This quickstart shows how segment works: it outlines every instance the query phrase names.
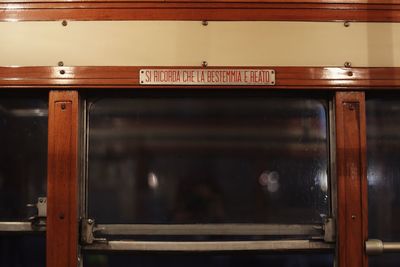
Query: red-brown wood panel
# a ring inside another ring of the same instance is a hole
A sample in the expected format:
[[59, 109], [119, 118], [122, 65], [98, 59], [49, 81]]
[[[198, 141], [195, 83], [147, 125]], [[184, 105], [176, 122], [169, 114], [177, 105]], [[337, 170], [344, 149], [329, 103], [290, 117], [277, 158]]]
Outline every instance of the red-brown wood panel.
[[366, 0], [342, 1], [292, 1], [224, 0], [206, 1], [189, 1], [185, 0], [161, 1], [69, 1], [62, 0], [55, 1], [1, 1], [0, 6], [0, 21], [43, 21], [66, 20], [211, 20], [236, 21], [240, 20], [257, 21], [351, 21], [400, 22], [400, 0], [388, 0], [370, 1]]
[[78, 162], [77, 158], [78, 152], [78, 93], [75, 91], [51, 91], [49, 99], [49, 115], [48, 158], [48, 191], [47, 196], [48, 200], [47, 215], [47, 267], [77, 267], [78, 239], [78, 177], [77, 166]]
[[[135, 88], [139, 89], [160, 88], [173, 88], [173, 86], [144, 86], [139, 84], [139, 70], [142, 68], [166, 68], [149, 66], [143, 67], [138, 66], [126, 67], [66, 67], [0, 67], [0, 88], [36, 88], [40, 87], [51, 88], [123, 88]], [[277, 89], [331, 89], [368, 90], [386, 89], [397, 90], [400, 88], [400, 68], [356, 68], [334, 67], [283, 67], [267, 66], [264, 68], [274, 69], [276, 73], [276, 82], [275, 86], [259, 86], [253, 88], [274, 90]], [[208, 88], [242, 88], [245, 86], [208, 86]], [[200, 68], [198, 67], [188, 66], [186, 67], [170, 67], [173, 68]], [[206, 88], [203, 86], [198, 86], [192, 88]], [[236, 67], [233, 68], [252, 68], [246, 67]], [[246, 86], [247, 89], [252, 86]]]
[[112, 3], [116, 2], [123, 3], [144, 3], [148, 2], [155, 3], [173, 3], [177, 2], [192, 3], [201, 3], [205, 4], [222, 2], [225, 3], [302, 3], [333, 4], [349, 4], [347, 3], [356, 4], [399, 4], [400, 0], [206, 0], [143, 0], [71, 0], [8, 0], [4, 0], [1, 2], [8, 3], [17, 3], [21, 4], [30, 3], [47, 3], [51, 4], [58, 3], [100, 3], [100, 2], [107, 3]]
[[365, 110], [365, 97], [364, 92], [336, 92], [336, 150], [337, 156], [338, 196], [338, 243], [339, 267], [368, 267], [367, 259], [364, 249], [364, 243], [367, 238], [367, 194], [366, 161], [366, 133]]

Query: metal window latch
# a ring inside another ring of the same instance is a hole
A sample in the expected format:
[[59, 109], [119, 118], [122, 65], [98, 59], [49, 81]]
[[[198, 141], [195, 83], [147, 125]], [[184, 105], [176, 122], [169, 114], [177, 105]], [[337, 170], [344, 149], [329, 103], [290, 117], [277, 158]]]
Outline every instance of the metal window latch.
[[335, 219], [333, 218], [327, 217], [322, 225], [317, 228], [323, 232], [323, 236], [314, 238], [315, 239], [322, 239], [327, 243], [334, 243], [336, 240], [336, 226]]
[[80, 226], [81, 228], [81, 243], [84, 245], [89, 245], [94, 243], [95, 242], [106, 242], [108, 241], [104, 238], [95, 238], [94, 233], [97, 231], [101, 230], [96, 225], [94, 220], [92, 219], [83, 218], [82, 217]]
[[28, 218], [32, 225], [33, 226], [39, 227], [46, 226], [47, 208], [47, 198], [45, 197], [39, 197], [37, 203], [35, 204], [27, 204], [27, 207], [36, 209], [36, 213], [32, 216]]
[[336, 241], [336, 227], [335, 220], [332, 218], [326, 218], [323, 228], [324, 234], [324, 241], [330, 243], [332, 243]]

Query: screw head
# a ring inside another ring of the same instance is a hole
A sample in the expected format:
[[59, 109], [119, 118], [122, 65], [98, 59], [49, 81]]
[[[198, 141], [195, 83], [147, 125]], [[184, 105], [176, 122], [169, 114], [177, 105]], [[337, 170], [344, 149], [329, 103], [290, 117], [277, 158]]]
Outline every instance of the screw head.
[[87, 222], [90, 226], [91, 225], [94, 223], [93, 219], [88, 219]]
[[207, 26], [208, 25], [208, 21], [207, 20], [203, 20], [202, 23], [203, 26]]
[[58, 64], [58, 66], [64, 66], [64, 62], [63, 61], [59, 61]]
[[352, 65], [351, 62], [346, 61], [344, 64], [344, 67], [349, 68], [351, 68]]
[[65, 70], [60, 70], [60, 74], [63, 75], [65, 74]]
[[208, 66], [208, 62], [207, 61], [203, 61], [202, 63], [202, 67], [207, 67]]
[[65, 20], [62, 21], [62, 26], [67, 26], [68, 24], [69, 23]]
[[350, 22], [349, 21], [345, 21], [344, 23], [344, 27], [349, 27], [350, 26]]

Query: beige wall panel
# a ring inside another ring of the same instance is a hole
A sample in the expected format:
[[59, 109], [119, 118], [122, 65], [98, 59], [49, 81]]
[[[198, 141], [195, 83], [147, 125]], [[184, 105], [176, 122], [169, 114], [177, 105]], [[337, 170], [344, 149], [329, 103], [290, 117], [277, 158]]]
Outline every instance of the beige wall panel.
[[200, 66], [204, 59], [211, 66], [342, 66], [345, 61], [350, 61], [354, 67], [400, 67], [400, 24], [392, 23], [352, 23], [349, 28], [338, 22], [211, 22], [207, 26], [202, 26], [201, 22], [185, 21], [71, 21], [65, 28], [58, 22], [0, 22], [0, 66], [56, 66], [58, 61], [64, 61], [65, 65], [73, 66]]

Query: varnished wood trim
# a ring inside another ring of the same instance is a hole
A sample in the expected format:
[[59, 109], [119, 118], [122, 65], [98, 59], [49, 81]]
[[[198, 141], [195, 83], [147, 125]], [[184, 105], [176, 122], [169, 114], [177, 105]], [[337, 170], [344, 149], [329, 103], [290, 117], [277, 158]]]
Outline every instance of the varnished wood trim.
[[48, 189], [47, 196], [48, 200], [47, 213], [47, 267], [77, 267], [78, 240], [78, 191], [77, 166], [78, 162], [77, 158], [78, 154], [78, 93], [75, 91], [51, 91], [49, 99], [49, 121], [48, 152]]
[[338, 244], [339, 266], [354, 267], [368, 267], [367, 259], [364, 249], [364, 243], [367, 239], [368, 224], [366, 163], [366, 140], [365, 97], [364, 92], [336, 92], [336, 142], [338, 185]]
[[[139, 69], [148, 67], [0, 67], [0, 88], [7, 88], [18, 87], [25, 88], [29, 87], [36, 88], [40, 87], [51, 88], [63, 88], [67, 87], [72, 88], [143, 88], [168, 88], [168, 86], [141, 86], [139, 83]], [[291, 89], [346, 89], [354, 90], [363, 89], [371, 89], [384, 88], [396, 90], [400, 88], [400, 68], [357, 68], [323, 67], [283, 67], [265, 66], [276, 71], [276, 86], [262, 86], [253, 88], [270, 89], [286, 88]], [[243, 88], [243, 86], [227, 86], [226, 88]], [[224, 88], [223, 86], [208, 86], [208, 88]]]
[[0, 3], [0, 21], [43, 21], [66, 20], [193, 20], [236, 21], [242, 20], [249, 21], [358, 21], [383, 22], [400, 22], [400, 0], [394, 0], [368, 1], [364, 0], [354, 1], [265, 1], [231, 1], [220, 0], [207, 2], [197, 1], [90, 1], [67, 1], [38, 1], [20, 2], [8, 1]]
[[328, 4], [393, 4], [399, 4], [400, 0], [212, 0], [208, 1], [204, 0], [4, 0], [3, 3], [20, 3], [24, 4], [29, 3], [46, 3], [50, 4], [71, 2], [72, 3], [115, 3], [115, 2], [122, 3], [175, 3], [179, 2], [188, 3], [253, 3], [287, 3], [294, 4], [305, 3]]

